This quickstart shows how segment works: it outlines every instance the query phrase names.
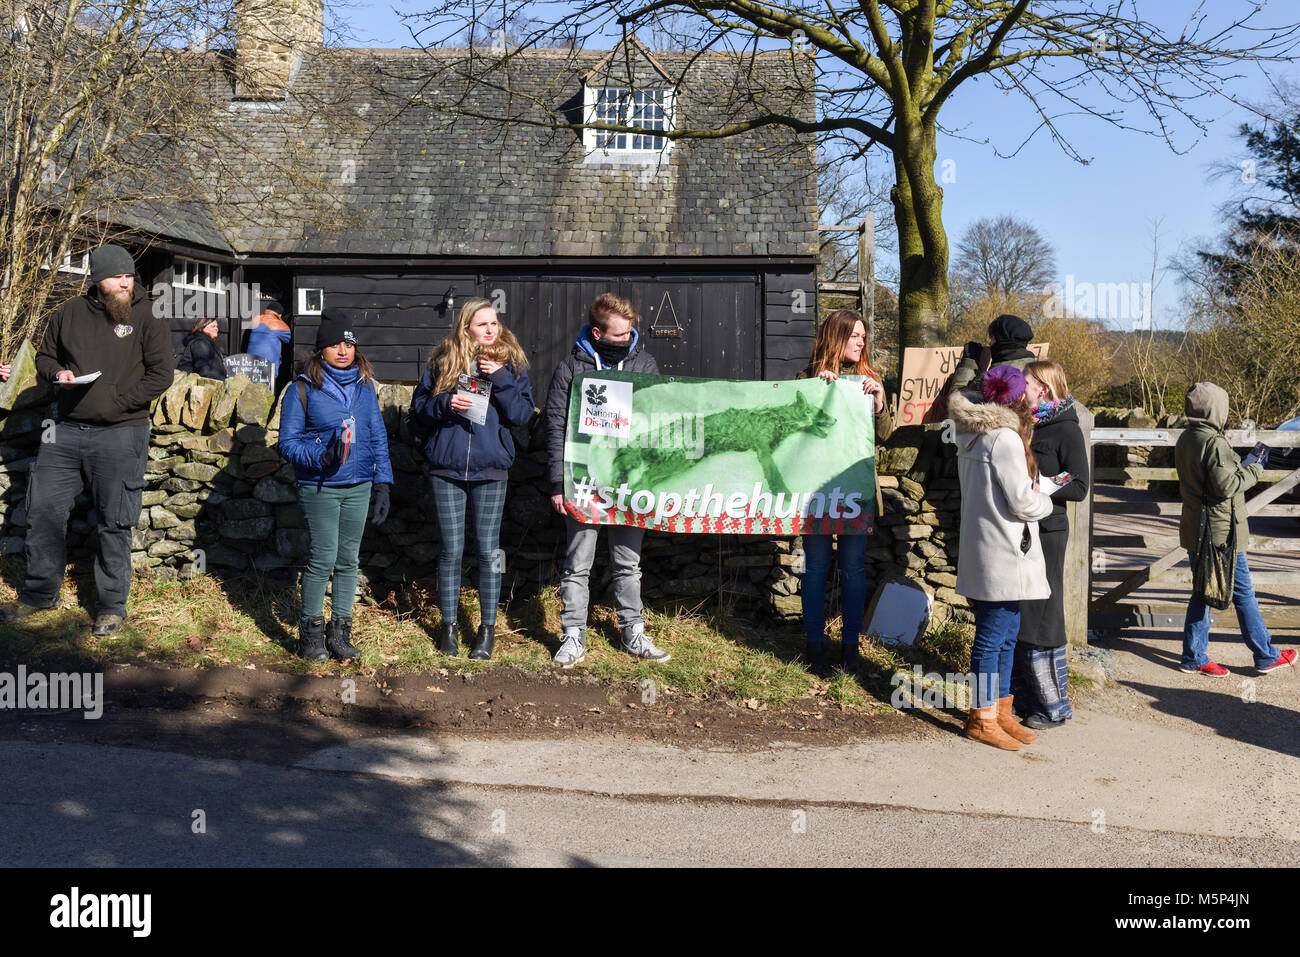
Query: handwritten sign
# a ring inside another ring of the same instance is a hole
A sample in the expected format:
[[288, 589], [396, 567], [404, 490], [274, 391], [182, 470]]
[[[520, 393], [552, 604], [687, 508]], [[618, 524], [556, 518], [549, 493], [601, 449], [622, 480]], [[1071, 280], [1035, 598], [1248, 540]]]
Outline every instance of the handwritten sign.
[[229, 376], [244, 374], [254, 383], [263, 385], [270, 389], [274, 388], [273, 364], [263, 357], [246, 353], [229, 355], [225, 360], [227, 372]]
[[[958, 346], [930, 348], [905, 348], [898, 404], [897, 425], [917, 425], [932, 421], [931, 408], [940, 397], [961, 360], [963, 348]], [[1029, 344], [1028, 349], [1040, 359], [1047, 358], [1049, 343]]]

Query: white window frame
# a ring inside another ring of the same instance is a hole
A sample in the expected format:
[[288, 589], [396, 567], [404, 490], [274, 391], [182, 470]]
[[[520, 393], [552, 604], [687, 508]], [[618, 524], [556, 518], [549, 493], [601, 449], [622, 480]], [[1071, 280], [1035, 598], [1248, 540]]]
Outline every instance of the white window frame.
[[[634, 141], [651, 138], [642, 134], [618, 133], [588, 128], [583, 130], [585, 162], [619, 162], [645, 164], [663, 162], [672, 150], [674, 140], [664, 135], [661, 146], [633, 145]], [[613, 91], [626, 96], [624, 109], [620, 110], [622, 125], [635, 125], [631, 115], [637, 108], [634, 101], [638, 95], [657, 94], [662, 96], [663, 124], [666, 132], [675, 128], [675, 91], [669, 88], [639, 89], [628, 86], [598, 86], [584, 84], [584, 123], [602, 122], [597, 116], [601, 90]], [[616, 145], [620, 137], [623, 145]]]
[[173, 261], [172, 287], [180, 289], [224, 295], [229, 288], [222, 265], [186, 257], [175, 257]]
[[[298, 295], [296, 315], [301, 316], [310, 315], [317, 316], [323, 314], [324, 290], [319, 287], [299, 287], [297, 291]], [[308, 307], [308, 293], [319, 293], [319, 307], [314, 309]]]
[[[89, 250], [85, 250], [79, 255], [77, 264], [73, 262], [73, 255], [71, 251], [65, 254], [57, 269], [58, 272], [64, 272], [84, 276], [89, 274]], [[50, 267], [48, 261], [41, 268], [47, 271]]]

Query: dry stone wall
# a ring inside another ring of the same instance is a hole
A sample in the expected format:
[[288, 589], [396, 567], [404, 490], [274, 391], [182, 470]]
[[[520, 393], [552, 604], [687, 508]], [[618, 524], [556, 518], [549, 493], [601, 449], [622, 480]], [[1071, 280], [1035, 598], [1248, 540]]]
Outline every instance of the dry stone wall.
[[[222, 383], [178, 372], [173, 384], [152, 406], [152, 431], [141, 517], [133, 533], [133, 562], [140, 573], [168, 576], [253, 570], [278, 575], [293, 575], [306, 561], [310, 541], [296, 497], [293, 468], [277, 454], [279, 407], [272, 392], [240, 375]], [[968, 617], [965, 601], [954, 593], [960, 504], [954, 456], [934, 430], [900, 429], [877, 456], [884, 509], [866, 555], [871, 585], [890, 574], [905, 574], [935, 595], [937, 615]], [[712, 609], [718, 600], [740, 613], [765, 612], [788, 620], [800, 617], [801, 539], [647, 533], [643, 553], [643, 595], [655, 605]], [[378, 389], [395, 477], [392, 515], [382, 528], [368, 526], [361, 549], [362, 585], [374, 596], [415, 581], [432, 592], [439, 542], [425, 475], [401, 423], [413, 391], [410, 386], [383, 385]], [[501, 545], [506, 557], [504, 598], [518, 598], [557, 581], [563, 558], [564, 524], [550, 507], [544, 440], [539, 426], [534, 436], [522, 431], [502, 525]], [[24, 550], [26, 477], [53, 416], [49, 403], [8, 413], [0, 425], [0, 553], [20, 556]], [[86, 556], [95, 545], [88, 492], [75, 505], [67, 535], [71, 560]], [[609, 587], [610, 571], [603, 548], [593, 569], [593, 591], [597, 596]], [[467, 543], [465, 584], [474, 584], [472, 542]], [[834, 569], [829, 599], [838, 615]]]

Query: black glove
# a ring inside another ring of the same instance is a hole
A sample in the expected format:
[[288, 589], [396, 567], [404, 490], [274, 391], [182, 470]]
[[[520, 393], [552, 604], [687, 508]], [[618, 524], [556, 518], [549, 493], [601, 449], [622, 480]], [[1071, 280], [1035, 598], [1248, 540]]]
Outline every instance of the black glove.
[[968, 341], [964, 347], [962, 357], [964, 359], [970, 359], [978, 363], [984, 348], [982, 343], [975, 341]]
[[374, 495], [372, 519], [373, 525], [383, 525], [390, 513], [390, 486], [385, 483], [374, 485], [373, 491]]
[[329, 472], [338, 467], [342, 457], [342, 434], [337, 432], [321, 454], [319, 462], [320, 471]]

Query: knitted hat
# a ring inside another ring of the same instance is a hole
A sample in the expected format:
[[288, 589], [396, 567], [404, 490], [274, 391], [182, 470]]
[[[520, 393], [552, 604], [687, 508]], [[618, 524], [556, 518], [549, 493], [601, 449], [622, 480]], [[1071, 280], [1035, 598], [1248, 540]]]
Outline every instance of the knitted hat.
[[1013, 342], [1021, 344], [1027, 344], [1031, 341], [1033, 334], [1031, 326], [1023, 319], [1017, 316], [1009, 314], [1001, 314], [989, 324], [988, 331], [991, 340], [995, 342]]
[[990, 402], [1005, 405], [1015, 402], [1026, 393], [1026, 381], [1022, 372], [1013, 366], [999, 365], [989, 369], [980, 381], [980, 390], [986, 402]]
[[352, 328], [352, 322], [345, 317], [341, 310], [334, 308], [325, 308], [321, 314], [321, 320], [315, 342], [315, 349], [318, 351], [345, 341], [352, 345], [356, 345], [357, 340]]
[[262, 303], [262, 307], [263, 311], [269, 311], [281, 316], [284, 314], [284, 308], [278, 300], [272, 299], [265, 299]]
[[111, 277], [127, 274], [134, 275], [136, 270], [132, 257], [123, 247], [115, 245], [106, 245], [93, 250], [90, 255], [90, 282], [96, 283]]

